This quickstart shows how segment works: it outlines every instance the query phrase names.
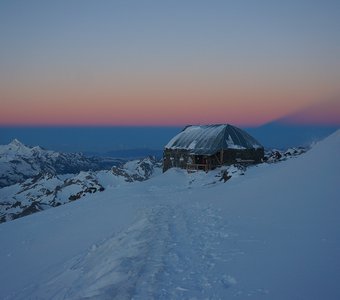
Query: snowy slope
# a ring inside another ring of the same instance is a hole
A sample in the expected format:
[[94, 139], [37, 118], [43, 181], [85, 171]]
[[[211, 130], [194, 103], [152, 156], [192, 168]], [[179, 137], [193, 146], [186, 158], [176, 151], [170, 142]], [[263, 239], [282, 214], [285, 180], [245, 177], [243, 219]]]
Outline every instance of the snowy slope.
[[340, 162], [337, 158], [340, 148], [340, 130], [306, 153], [293, 159], [274, 164], [263, 164], [249, 169], [244, 176], [235, 176], [226, 183], [217, 180], [216, 173], [199, 173], [188, 174], [181, 170], [172, 169], [147, 181], [116, 187], [110, 187], [101, 193], [87, 195], [85, 199], [0, 225], [0, 265], [4, 271], [0, 272], [0, 298], [11, 299], [229, 299], [339, 299], [340, 261]]

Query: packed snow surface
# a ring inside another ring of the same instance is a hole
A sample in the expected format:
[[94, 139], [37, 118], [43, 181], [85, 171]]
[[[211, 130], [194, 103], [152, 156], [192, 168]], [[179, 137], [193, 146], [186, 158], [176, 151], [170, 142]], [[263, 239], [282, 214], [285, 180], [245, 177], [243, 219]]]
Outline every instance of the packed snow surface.
[[0, 299], [340, 299], [340, 161], [338, 157], [340, 149], [340, 130], [301, 156], [275, 164], [264, 164], [251, 168], [242, 176], [235, 176], [225, 183], [219, 181], [214, 172], [209, 173], [199, 172], [189, 174], [182, 170], [172, 169], [147, 181], [120, 186], [109, 186], [101, 193], [90, 195], [84, 199], [0, 225]]

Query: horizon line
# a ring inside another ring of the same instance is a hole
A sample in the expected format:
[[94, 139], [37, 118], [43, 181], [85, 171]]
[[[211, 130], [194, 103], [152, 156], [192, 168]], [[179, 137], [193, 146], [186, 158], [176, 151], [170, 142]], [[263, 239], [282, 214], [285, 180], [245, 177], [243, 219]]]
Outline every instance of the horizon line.
[[0, 128], [58, 128], [134, 128], [138, 127], [143, 128], [155, 128], [159, 127], [168, 128], [175, 128], [188, 126], [193, 125], [208, 125], [225, 124], [229, 124], [237, 127], [250, 128], [256, 128], [264, 126], [273, 124], [289, 126], [295, 126], [308, 127], [312, 126], [327, 127], [340, 127], [340, 123], [320, 122], [310, 123], [312, 122], [288, 122], [284, 120], [275, 120], [259, 124], [241, 124], [225, 122], [206, 122], [202, 123], [198, 122], [189, 122], [185, 124], [83, 124], [29, 124], [25, 123], [19, 124], [0, 124]]

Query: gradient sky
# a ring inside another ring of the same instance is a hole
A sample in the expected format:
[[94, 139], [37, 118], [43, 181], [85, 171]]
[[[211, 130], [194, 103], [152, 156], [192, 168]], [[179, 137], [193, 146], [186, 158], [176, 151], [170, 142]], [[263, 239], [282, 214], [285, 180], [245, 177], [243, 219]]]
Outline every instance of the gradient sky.
[[296, 117], [286, 119], [296, 123], [340, 124], [340, 1], [287, 0], [183, 1], [50, 1], [0, 0], [0, 125], [176, 125], [200, 123], [230, 123], [238, 125], [258, 125], [292, 115]]

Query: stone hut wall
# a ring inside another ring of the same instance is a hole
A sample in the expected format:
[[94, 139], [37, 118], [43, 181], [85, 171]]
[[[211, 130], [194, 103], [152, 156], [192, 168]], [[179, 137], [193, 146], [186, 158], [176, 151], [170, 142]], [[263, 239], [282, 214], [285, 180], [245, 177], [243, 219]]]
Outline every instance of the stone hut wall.
[[259, 148], [257, 149], [229, 149], [223, 150], [223, 160], [221, 163], [221, 152], [218, 152], [213, 155], [200, 155], [190, 154], [189, 150], [175, 149], [165, 149], [163, 153], [163, 172], [173, 167], [179, 167], [177, 168], [187, 169], [189, 165], [200, 163], [204, 161], [207, 165], [207, 167], [201, 169], [213, 169], [221, 165], [226, 165], [236, 163], [240, 161], [247, 161], [257, 163], [261, 162], [264, 156], [264, 148]]

